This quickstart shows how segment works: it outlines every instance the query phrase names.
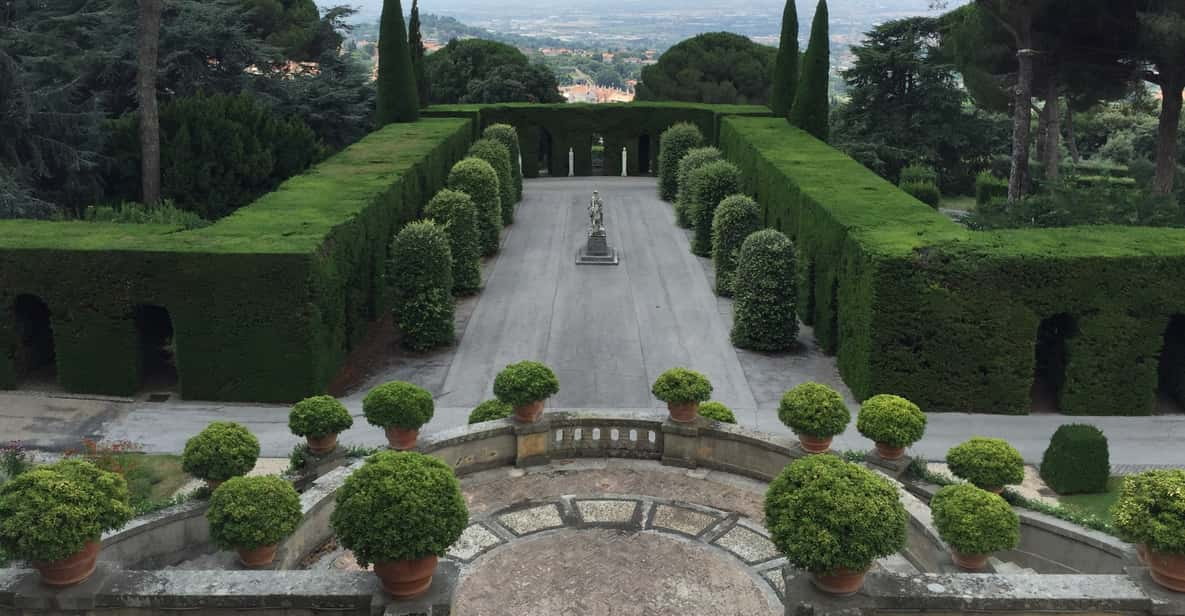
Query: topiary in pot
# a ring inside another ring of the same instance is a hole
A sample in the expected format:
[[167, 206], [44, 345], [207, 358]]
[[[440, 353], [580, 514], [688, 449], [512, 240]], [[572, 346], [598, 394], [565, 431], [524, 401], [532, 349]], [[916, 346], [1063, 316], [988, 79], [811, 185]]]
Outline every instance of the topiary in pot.
[[237, 550], [241, 564], [251, 568], [265, 567], [273, 562], [279, 542], [296, 530], [302, 519], [301, 499], [292, 484], [277, 476], [232, 477], [212, 493], [206, 516], [209, 524], [211, 540], [220, 548]]
[[407, 382], [395, 381], [379, 385], [369, 391], [363, 400], [363, 414], [371, 425], [384, 428], [390, 447], [397, 450], [407, 450], [414, 447], [421, 427], [430, 421], [434, 414], [434, 403], [431, 393], [423, 388]]
[[[467, 155], [484, 160], [492, 166], [498, 177], [498, 190], [502, 221], [503, 226], [512, 224], [514, 220], [514, 209], [517, 202], [513, 181], [512, 164], [508, 148], [499, 141], [487, 138], [483, 138], [473, 143]], [[516, 160], [514, 166], [517, 166]]]
[[692, 172], [707, 164], [718, 161], [723, 160], [723, 153], [717, 148], [709, 146], [707, 147], [698, 147], [688, 151], [678, 163], [677, 184], [678, 189], [674, 205], [677, 225], [683, 228], [692, 228], [694, 223], [690, 201], [690, 179]]
[[514, 203], [521, 201], [523, 192], [523, 180], [520, 162], [521, 154], [517, 130], [510, 124], [493, 124], [485, 128], [482, 134], [484, 138], [496, 140], [506, 147], [510, 154], [511, 171], [514, 190]]
[[934, 523], [942, 540], [950, 546], [954, 563], [965, 571], [981, 571], [992, 553], [1015, 548], [1019, 542], [1019, 518], [1010, 505], [1000, 496], [968, 484], [957, 484], [941, 488], [931, 500], [931, 509]]
[[754, 200], [744, 195], [732, 195], [723, 200], [717, 209], [712, 228], [712, 255], [716, 281], [715, 287], [718, 295], [728, 297], [733, 295], [733, 280], [736, 269], [738, 256], [745, 239], [763, 228], [760, 207]]
[[1045, 450], [1040, 468], [1040, 475], [1049, 487], [1059, 494], [1092, 493], [1106, 492], [1110, 474], [1109, 451], [1107, 439], [1097, 427], [1084, 424], [1067, 424], [1059, 427], [1053, 435], [1049, 447]]
[[450, 467], [438, 459], [412, 452], [382, 452], [369, 457], [364, 465], [347, 478], [337, 493], [335, 508], [329, 520], [340, 544], [353, 552], [358, 563], [364, 567], [371, 563], [385, 590], [397, 598], [407, 598], [421, 594], [429, 588], [437, 561], [460, 536], [468, 523], [468, 511], [457, 478]]
[[493, 389], [496, 397], [503, 402], [512, 406], [516, 421], [528, 423], [536, 421], [542, 413], [545, 400], [559, 391], [559, 381], [552, 370], [541, 362], [523, 361], [508, 365], [496, 376]]
[[477, 292], [481, 286], [481, 256], [476, 211], [471, 198], [465, 193], [449, 189], [441, 189], [429, 202], [425, 207], [424, 215], [434, 221], [444, 229], [449, 239], [452, 262], [453, 285], [452, 290], [455, 295], [468, 295]]
[[781, 422], [797, 434], [804, 450], [811, 454], [826, 453], [829, 449], [833, 437], [843, 433], [850, 421], [850, 412], [839, 393], [833, 389], [818, 383], [808, 382], [797, 386], [784, 394], [779, 406], [778, 415]]
[[857, 428], [860, 433], [875, 442], [878, 455], [885, 460], [897, 460], [903, 456], [905, 448], [920, 440], [924, 434], [927, 418], [917, 405], [904, 398], [887, 393], [870, 398], [864, 402], [858, 413]]
[[690, 173], [689, 180], [688, 204], [690, 204], [694, 230], [692, 252], [698, 256], [711, 257], [712, 245], [712, 226], [716, 209], [726, 197], [740, 192], [740, 170], [730, 162], [722, 160], [706, 164]]
[[683, 423], [694, 422], [696, 417], [699, 404], [710, 399], [713, 388], [709, 380], [703, 374], [686, 368], [676, 367], [666, 371], [657, 378], [652, 387], [652, 392], [655, 397], [667, 403], [670, 417], [672, 421]]
[[338, 434], [350, 428], [353, 424], [353, 420], [349, 412], [342, 403], [332, 396], [314, 396], [300, 401], [291, 409], [289, 417], [289, 428], [294, 435], [306, 437], [310, 453], [317, 455], [326, 455], [336, 448]]
[[454, 339], [455, 305], [453, 298], [452, 257], [449, 238], [442, 227], [429, 219], [407, 224], [393, 239], [390, 250], [391, 257], [388, 272], [394, 296], [394, 317], [402, 335], [400, 341], [403, 346], [414, 351], [421, 351], [450, 344]]
[[447, 179], [447, 187], [467, 194], [473, 200], [479, 236], [479, 244], [482, 256], [492, 256], [498, 252], [502, 225], [502, 209], [499, 191], [497, 172], [489, 163], [479, 158], [470, 157], [460, 161], [453, 166]]
[[764, 500], [765, 521], [773, 542], [794, 566], [814, 574], [816, 585], [826, 592], [843, 595], [857, 592], [862, 587], [864, 574], [876, 559], [892, 554], [905, 547], [908, 516], [892, 483], [867, 469], [832, 456], [808, 456], [787, 465], [768, 487]]
[[679, 162], [690, 149], [704, 146], [704, 137], [699, 128], [693, 124], [684, 122], [675, 124], [662, 133], [660, 140], [658, 173], [659, 177], [659, 197], [666, 201], [670, 201], [675, 198], [678, 190], [677, 175]]
[[11, 557], [27, 560], [40, 572], [43, 583], [56, 587], [73, 585], [86, 580], [94, 571], [100, 548], [100, 537], [103, 532], [120, 528], [133, 517], [126, 480], [120, 475], [102, 470], [90, 463], [78, 460], [66, 460], [54, 464], [37, 467], [22, 473], [0, 486], [0, 549]]
[[255, 467], [260, 451], [259, 440], [243, 426], [233, 422], [216, 421], [211, 423], [201, 432], [187, 441], [182, 456], [182, 467], [184, 471], [200, 479], [204, 479], [211, 490], [215, 489], [224, 481], [233, 477], [245, 475]]
[[1163, 587], [1178, 592], [1185, 592], [1185, 470], [1153, 470], [1126, 477], [1118, 500], [1112, 509], [1114, 525], [1124, 539], [1136, 544], [1143, 550], [1145, 561], [1154, 580]]
[[751, 234], [744, 240], [737, 259], [737, 269], [733, 284], [735, 302], [733, 307], [734, 317], [730, 338], [735, 346], [756, 351], [773, 352], [789, 350], [797, 343], [798, 323], [796, 306], [797, 290], [796, 254], [792, 242], [782, 233], [772, 228]]
[[947, 454], [947, 462], [951, 473], [983, 489], [998, 493], [1002, 492], [1003, 486], [1022, 483], [1024, 476], [1024, 461], [1019, 452], [1003, 439], [979, 437], [973, 437], [967, 441], [950, 449]]
[[698, 410], [699, 416], [715, 421], [723, 423], [733, 424], [737, 423], [734, 413], [725, 405], [719, 402], [714, 401], [710, 401], [699, 405]]
[[502, 419], [507, 418], [514, 414], [514, 408], [509, 404], [497, 399], [491, 399], [481, 403], [471, 411], [468, 417], [468, 424], [471, 425], [477, 423]]

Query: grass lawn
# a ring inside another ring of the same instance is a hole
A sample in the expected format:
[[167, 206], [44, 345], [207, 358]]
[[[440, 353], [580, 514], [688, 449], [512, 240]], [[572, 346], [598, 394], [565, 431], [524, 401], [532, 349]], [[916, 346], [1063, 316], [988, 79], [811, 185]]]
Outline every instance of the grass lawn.
[[116, 460], [127, 469], [125, 476], [128, 482], [131, 501], [134, 508], [139, 510], [146, 505], [171, 499], [173, 493], [191, 479], [182, 469], [180, 456], [164, 454], [123, 454], [115, 456]]
[[1124, 481], [1122, 477], [1112, 477], [1108, 480], [1106, 492], [1097, 494], [1082, 494], [1062, 496], [1057, 497], [1060, 503], [1064, 508], [1083, 514], [1092, 515], [1101, 520], [1112, 523], [1111, 508], [1118, 499], [1120, 490]]
[[943, 196], [940, 205], [941, 208], [968, 211], [975, 211], [977, 203], [974, 196], [967, 196]]

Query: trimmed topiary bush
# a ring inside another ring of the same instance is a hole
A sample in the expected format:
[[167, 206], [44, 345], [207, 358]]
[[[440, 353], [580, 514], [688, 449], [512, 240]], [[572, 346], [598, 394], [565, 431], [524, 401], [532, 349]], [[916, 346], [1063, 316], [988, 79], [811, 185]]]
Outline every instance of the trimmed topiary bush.
[[905, 167], [900, 171], [898, 184], [901, 185], [908, 183], [923, 183], [938, 184], [938, 173], [931, 167], [918, 164], [912, 164]]
[[441, 189], [425, 206], [424, 215], [442, 226], [448, 236], [452, 260], [453, 293], [459, 295], [469, 295], [479, 290], [481, 286], [481, 257], [476, 212], [472, 199], [465, 193], [449, 189]]
[[537, 401], [544, 400], [559, 392], [559, 382], [553, 371], [543, 363], [532, 361], [523, 361], [508, 365], [496, 376], [493, 390], [497, 399], [514, 407], [521, 407]]
[[784, 394], [779, 405], [778, 414], [780, 421], [797, 434], [823, 438], [836, 436], [844, 432], [850, 420], [850, 413], [840, 394], [830, 387], [815, 382], [806, 382], [795, 387]]
[[413, 452], [382, 452], [369, 457], [364, 465], [346, 479], [336, 496], [336, 506], [330, 518], [330, 524], [342, 546], [353, 551], [357, 561], [363, 567], [373, 563], [420, 559], [431, 555], [444, 556], [448, 549], [461, 535], [469, 521], [468, 510], [457, 479], [452, 469], [441, 460]]
[[746, 238], [763, 229], [760, 207], [754, 200], [744, 195], [733, 195], [724, 199], [717, 208], [712, 227], [712, 255], [716, 280], [716, 294], [727, 297], [731, 296], [736, 265], [740, 250]]
[[736, 272], [732, 283], [735, 302], [733, 308], [734, 316], [730, 339], [735, 346], [753, 350], [771, 352], [788, 350], [796, 344], [798, 331], [796, 251], [793, 244], [785, 235], [775, 229], [766, 229], [751, 234], [745, 239], [737, 256]]
[[291, 483], [277, 476], [264, 476], [231, 478], [213, 492], [206, 515], [209, 524], [211, 541], [223, 549], [250, 549], [277, 544], [296, 530], [303, 518], [299, 495]]
[[892, 554], [905, 547], [908, 516], [892, 483], [861, 466], [844, 461], [837, 457], [822, 455], [799, 459], [785, 467], [769, 485], [764, 500], [765, 524], [771, 534], [771, 540], [795, 567], [817, 574], [831, 574], [840, 570], [865, 571], [878, 559]]
[[98, 541], [103, 532], [120, 528], [133, 517], [126, 480], [118, 474], [101, 470], [90, 463], [78, 460], [65, 460], [57, 463], [38, 467], [20, 474], [0, 486], [0, 549], [10, 557], [33, 561], [61, 560], [81, 551], [88, 542]]
[[471, 411], [468, 417], [468, 424], [471, 425], [477, 423], [502, 419], [510, 417], [514, 412], [513, 407], [507, 403], [497, 399], [491, 399], [481, 403]]
[[719, 402], [713, 401], [709, 401], [698, 406], [698, 414], [703, 417], [724, 423], [733, 424], [737, 423], [734, 413], [725, 405]]
[[716, 208], [727, 197], [741, 191], [739, 169], [730, 162], [722, 160], [707, 164], [691, 172], [689, 179], [688, 201], [694, 225], [694, 233], [692, 252], [699, 256], [710, 257], [712, 248], [712, 226]]
[[1185, 478], [1185, 470], [1153, 470], [1126, 477], [1118, 500], [1112, 509], [1114, 526], [1125, 540], [1137, 544], [1145, 544], [1150, 551], [1173, 554], [1185, 554]]
[[877, 443], [882, 443], [890, 447], [907, 447], [919, 441], [924, 434], [927, 418], [917, 405], [904, 398], [888, 394], [881, 394], [864, 401], [858, 413], [857, 428], [861, 434]]
[[513, 180], [512, 165], [508, 148], [500, 141], [488, 138], [483, 138], [473, 143], [467, 155], [484, 160], [492, 166], [497, 174], [500, 206], [503, 225], [511, 225], [514, 220], [514, 209], [517, 202]]
[[1059, 427], [1051, 438], [1050, 444], [1044, 453], [1040, 469], [1040, 475], [1047, 485], [1059, 494], [1090, 493], [1106, 492], [1110, 471], [1108, 442], [1102, 431], [1095, 426], [1083, 424], [1067, 424]]
[[652, 387], [652, 392], [655, 397], [664, 402], [675, 405], [704, 402], [710, 399], [713, 388], [707, 377], [700, 373], [686, 368], [676, 367], [667, 370], [658, 377]]
[[198, 478], [210, 481], [224, 481], [233, 477], [245, 475], [255, 467], [260, 451], [259, 440], [243, 426], [233, 422], [216, 421], [211, 423], [201, 432], [187, 441], [182, 456], [182, 467], [184, 471]]
[[989, 171], [984, 171], [977, 175], [975, 182], [975, 193], [977, 205], [986, 205], [998, 199], [1002, 199], [1007, 198], [1008, 190], [1008, 182], [995, 176]]
[[402, 334], [400, 343], [409, 350], [420, 351], [453, 343], [454, 337], [455, 306], [452, 296], [453, 283], [450, 241], [443, 228], [429, 219], [409, 223], [392, 240], [389, 271], [394, 295], [394, 318]]
[[659, 161], [658, 173], [659, 177], [659, 193], [662, 200], [671, 201], [676, 197], [678, 189], [677, 178], [679, 162], [687, 152], [694, 148], [703, 146], [705, 141], [702, 133], [698, 127], [690, 123], [682, 122], [673, 125], [662, 133], [660, 140]]
[[947, 462], [953, 474], [981, 488], [988, 489], [995, 489], [1008, 485], [1021, 483], [1024, 478], [1024, 461], [1019, 452], [1003, 439], [979, 437], [973, 437], [967, 441], [950, 449], [947, 454]]
[[413, 430], [417, 430], [430, 421], [434, 413], [434, 403], [431, 393], [419, 386], [401, 381], [394, 381], [379, 385], [369, 391], [363, 400], [363, 412], [369, 424], [386, 429], [392, 427]]
[[929, 182], [903, 182], [900, 186], [902, 190], [936, 210], [940, 206], [941, 200], [941, 192], [937, 185]]
[[1000, 496], [967, 484], [943, 486], [933, 497], [930, 504], [934, 524], [942, 540], [959, 553], [970, 555], [982, 555], [1015, 548], [1019, 542], [1019, 517], [1008, 503]]
[[690, 201], [690, 179], [692, 172], [709, 163], [724, 160], [722, 152], [716, 147], [708, 146], [694, 148], [688, 151], [678, 163], [677, 182], [677, 190], [674, 205], [677, 224], [683, 228], [691, 228], [694, 226], [692, 208]]
[[288, 425], [292, 433], [297, 436], [321, 438], [331, 434], [338, 434], [350, 428], [353, 424], [353, 420], [349, 412], [343, 404], [332, 396], [324, 395], [307, 398], [294, 405], [290, 412]]
[[448, 176], [447, 183], [448, 188], [462, 192], [470, 196], [475, 209], [482, 256], [490, 256], [498, 252], [502, 225], [502, 209], [498, 183], [498, 174], [489, 163], [479, 158], [469, 157], [460, 161], [453, 166]]
[[513, 195], [515, 204], [522, 200], [523, 184], [522, 170], [520, 164], [521, 152], [517, 130], [511, 124], [492, 124], [483, 131], [483, 138], [496, 140], [504, 145], [509, 150], [512, 181], [514, 189]]

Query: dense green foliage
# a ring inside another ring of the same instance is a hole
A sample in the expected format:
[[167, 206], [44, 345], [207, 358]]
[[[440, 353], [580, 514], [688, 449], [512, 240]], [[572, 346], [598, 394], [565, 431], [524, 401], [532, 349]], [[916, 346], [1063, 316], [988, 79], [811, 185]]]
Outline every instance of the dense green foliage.
[[998, 178], [989, 171], [982, 171], [975, 177], [975, 196], [977, 205], [982, 206], [1001, 199], [1006, 199], [1008, 187], [1007, 181]]
[[675, 45], [662, 54], [656, 64], [644, 68], [636, 90], [637, 101], [677, 101], [719, 104], [765, 104], [768, 100], [777, 50], [755, 43], [746, 37], [728, 32], [716, 32], [697, 35]]
[[418, 0], [413, 0], [408, 25], [408, 44], [412, 67], [412, 72], [416, 83], [418, 104], [422, 108], [429, 104], [428, 98], [430, 87], [427, 81], [424, 65], [426, 51], [423, 40]]
[[472, 200], [466, 193], [449, 189], [442, 189], [426, 204], [423, 214], [444, 228], [449, 238], [452, 263], [453, 293], [459, 295], [469, 295], [481, 289], [481, 258], [476, 210]]
[[942, 540], [959, 553], [970, 555], [988, 554], [1015, 548], [1019, 542], [1019, 517], [1009, 504], [1000, 496], [967, 484], [960, 484], [942, 487], [933, 497], [930, 504], [934, 524]]
[[1040, 475], [1043, 481], [1058, 494], [1092, 493], [1105, 492], [1111, 474], [1108, 442], [1103, 432], [1094, 426], [1086, 424], [1064, 424], [1057, 429], [1044, 453], [1040, 467]]
[[394, 317], [402, 335], [400, 342], [404, 347], [416, 351], [422, 351], [452, 343], [454, 339], [455, 305], [452, 295], [453, 286], [452, 256], [449, 238], [444, 227], [430, 220], [422, 220], [407, 224], [393, 239], [390, 252], [391, 260], [388, 270], [391, 279], [394, 298]]
[[197, 478], [214, 481], [224, 481], [232, 477], [245, 475], [254, 468], [260, 454], [260, 444], [257, 438], [243, 426], [233, 422], [217, 421], [211, 423], [197, 435], [187, 440], [182, 457], [182, 469]]
[[714, 388], [704, 374], [685, 368], [677, 367], [667, 370], [658, 377], [652, 387], [652, 394], [657, 398], [669, 404], [678, 405], [708, 401]]
[[447, 183], [449, 188], [466, 194], [471, 198], [475, 208], [481, 253], [484, 257], [498, 253], [503, 216], [497, 170], [487, 162], [479, 158], [469, 157], [455, 164], [449, 173]]
[[228, 480], [212, 493], [206, 516], [209, 524], [211, 542], [223, 549], [250, 549], [275, 545], [295, 531], [302, 519], [300, 496], [290, 482], [278, 476], [266, 475], [253, 477], [235, 477]]
[[[733, 280], [740, 250], [746, 238], [762, 229], [760, 206], [750, 198], [744, 195], [732, 195], [720, 202], [714, 217], [712, 227], [712, 256], [715, 273], [715, 287], [717, 295], [726, 296], [733, 295]], [[793, 276], [793, 266], [788, 269]], [[792, 281], [790, 291], [794, 290]]]
[[1084, 225], [1130, 225], [1170, 227], [1185, 227], [1185, 211], [1174, 198], [1155, 195], [1146, 190], [1136, 189], [1117, 178], [1079, 178], [1070, 177], [1055, 183], [1047, 183], [1041, 193], [1027, 196], [1014, 202], [999, 198], [979, 206], [967, 219], [967, 225], [978, 230], [1070, 227]]
[[778, 410], [778, 416], [782, 423], [798, 434], [822, 438], [832, 437], [843, 433], [851, 419], [849, 411], [840, 394], [828, 386], [812, 382], [808, 382], [799, 385], [786, 392], [781, 399]]
[[679, 191], [678, 176], [680, 162], [687, 153], [693, 149], [704, 146], [704, 136], [699, 127], [690, 123], [677, 123], [662, 132], [658, 173], [659, 177], [659, 192], [662, 199], [668, 201], [675, 199]]
[[767, 229], [750, 234], [743, 242], [737, 256], [737, 269], [733, 283], [734, 306], [733, 325], [730, 336], [732, 343], [739, 347], [754, 350], [772, 352], [788, 350], [796, 344], [798, 331], [796, 261], [795, 249], [791, 241], [782, 232], [772, 229]]
[[1126, 477], [1120, 497], [1113, 510], [1114, 525], [1125, 539], [1133, 543], [1146, 545], [1149, 550], [1173, 554], [1185, 554], [1185, 496], [1185, 470], [1153, 470]]
[[786, 466], [770, 484], [766, 492], [764, 506], [766, 524], [773, 542], [795, 567], [814, 573], [833, 573], [841, 569], [864, 572], [878, 559], [896, 552], [905, 546], [908, 516], [892, 483], [862, 467], [834, 456], [818, 455], [799, 459]]
[[134, 202], [126, 202], [111, 206], [88, 206], [81, 214], [80, 219], [91, 222], [126, 224], [144, 224], [176, 226], [185, 229], [198, 229], [212, 224], [194, 212], [177, 208], [170, 200], [156, 205], [146, 205]]
[[289, 429], [294, 435], [320, 438], [333, 434], [338, 434], [350, 428], [353, 424], [353, 420], [349, 412], [341, 402], [332, 396], [323, 395], [307, 398], [294, 405], [289, 414]]
[[933, 208], [938, 209], [941, 202], [941, 194], [940, 190], [936, 184], [929, 182], [924, 182], [911, 181], [907, 182], [903, 182], [900, 186], [903, 191]]
[[691, 174], [696, 170], [706, 165], [723, 159], [723, 155], [718, 148], [711, 146], [697, 147], [687, 151], [677, 163], [676, 184], [676, 194], [674, 204], [677, 225], [684, 228], [693, 228], [694, 223], [692, 216], [693, 209], [690, 202], [690, 194]]
[[881, 394], [864, 401], [858, 413], [857, 428], [861, 434], [877, 443], [882, 443], [890, 447], [907, 447], [919, 441], [924, 434], [927, 421], [926, 416], [917, 405], [901, 397], [889, 394]]
[[496, 172], [498, 177], [498, 190], [502, 221], [502, 225], [511, 225], [514, 221], [514, 211], [517, 201], [512, 171], [512, 163], [509, 149], [500, 141], [488, 138], [484, 138], [475, 142], [470, 148], [469, 156], [483, 160], [490, 164]]
[[560, 385], [558, 379], [549, 367], [539, 362], [531, 361], [523, 361], [507, 365], [495, 378], [493, 392], [497, 399], [514, 407], [521, 407], [537, 401], [544, 400], [559, 392]]
[[491, 399], [483, 402], [476, 406], [469, 414], [467, 423], [471, 425], [477, 423], [507, 418], [514, 414], [514, 408], [509, 404], [497, 399]]
[[511, 124], [493, 124], [485, 128], [482, 133], [483, 138], [498, 141], [508, 149], [514, 190], [512, 204], [521, 201], [523, 192], [521, 161], [521, 151], [518, 132]]
[[723, 423], [736, 424], [737, 420], [732, 410], [722, 403], [714, 401], [709, 401], [699, 405], [698, 410], [698, 414], [702, 417]]
[[1019, 484], [1024, 480], [1024, 462], [1019, 452], [1003, 439], [979, 437], [974, 437], [948, 450], [946, 458], [951, 473], [981, 488], [1000, 488], [1006, 485]]
[[558, 84], [554, 73], [546, 66], [531, 63], [521, 51], [507, 44], [481, 39], [453, 39], [443, 48], [427, 56], [425, 60], [425, 70], [430, 86], [429, 100], [432, 104], [475, 103], [485, 104], [514, 102], [547, 103], [560, 103], [564, 101], [558, 90]]
[[798, 21], [797, 8], [795, 0], [787, 0], [784, 7], [778, 52], [776, 56], [770, 94], [770, 107], [776, 116], [787, 117], [794, 101], [799, 79], [799, 65], [801, 61], [799, 50], [798, 33], [799, 26]]
[[393, 122], [415, 122], [419, 116], [419, 94], [407, 38], [403, 12], [400, 0], [384, 0], [380, 24], [380, 36], [378, 44], [379, 62], [376, 84], [377, 88], [375, 124], [380, 127]]
[[417, 559], [432, 555], [444, 556], [449, 547], [460, 537], [469, 520], [468, 510], [457, 479], [452, 469], [443, 461], [414, 452], [382, 452], [369, 457], [362, 467], [348, 477], [336, 494], [336, 506], [329, 521], [341, 545], [353, 551], [360, 565]]
[[809, 43], [801, 64], [800, 82], [795, 93], [795, 98], [789, 114], [790, 123], [806, 131], [822, 141], [827, 141], [829, 136], [830, 106], [830, 45], [827, 0], [819, 0], [813, 20]]
[[694, 236], [692, 242], [692, 252], [698, 256], [710, 257], [712, 250], [712, 229], [716, 208], [727, 197], [740, 192], [740, 171], [733, 163], [724, 160], [706, 164], [690, 172], [688, 177], [687, 202], [686, 206], [694, 226]]
[[368, 422], [372, 425], [384, 428], [392, 427], [413, 430], [417, 430], [430, 421], [434, 414], [434, 403], [431, 393], [419, 386], [401, 381], [394, 381], [379, 385], [369, 391], [363, 400], [363, 412]]

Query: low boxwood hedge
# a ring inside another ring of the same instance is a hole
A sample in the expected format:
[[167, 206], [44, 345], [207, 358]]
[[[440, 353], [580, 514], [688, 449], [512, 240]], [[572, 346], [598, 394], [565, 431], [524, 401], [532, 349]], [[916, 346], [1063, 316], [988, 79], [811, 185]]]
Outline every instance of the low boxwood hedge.
[[674, 200], [678, 191], [677, 177], [679, 162], [687, 152], [694, 148], [703, 146], [705, 142], [703, 134], [698, 127], [693, 124], [685, 122], [680, 122], [672, 126], [663, 132], [660, 140], [658, 173], [659, 177], [659, 194], [662, 199], [668, 201]]
[[250, 549], [277, 544], [296, 530], [303, 518], [299, 495], [291, 483], [277, 476], [264, 476], [231, 478], [213, 492], [206, 515], [209, 524], [211, 540], [222, 549]]
[[434, 414], [434, 403], [431, 393], [419, 386], [401, 381], [394, 381], [379, 385], [369, 391], [363, 400], [363, 412], [368, 422], [372, 425], [384, 428], [392, 427], [413, 430], [417, 430], [430, 421]]
[[187, 441], [182, 456], [182, 469], [197, 478], [213, 481], [224, 481], [233, 477], [245, 475], [255, 467], [260, 453], [260, 442], [247, 428], [234, 422], [216, 421], [208, 425], [204, 430]]
[[733, 295], [733, 282], [740, 250], [746, 238], [763, 229], [760, 206], [750, 198], [744, 195], [733, 195], [724, 199], [717, 208], [712, 228], [712, 255], [716, 281], [715, 288], [718, 295], [728, 297]]
[[497, 399], [491, 399], [481, 403], [470, 412], [467, 423], [470, 425], [477, 423], [502, 419], [510, 417], [514, 411], [513, 407], [507, 403]]
[[454, 341], [455, 305], [452, 297], [453, 281], [450, 241], [443, 228], [429, 219], [408, 224], [393, 239], [391, 247], [391, 261], [389, 270], [394, 296], [394, 317], [402, 335], [399, 342], [410, 350], [421, 351], [449, 344]]
[[514, 407], [521, 407], [540, 400], [544, 400], [559, 392], [560, 383], [553, 371], [543, 363], [532, 361], [523, 361], [507, 365], [495, 378], [493, 392], [499, 400]]
[[935, 209], [939, 208], [941, 201], [941, 194], [940, 190], [936, 184], [929, 182], [909, 181], [911, 182], [903, 182], [900, 186], [903, 191]]
[[509, 149], [500, 141], [490, 138], [484, 138], [477, 141], [470, 147], [469, 156], [484, 160], [493, 167], [498, 177], [498, 191], [503, 225], [511, 225], [514, 221], [514, 210], [517, 202], [513, 180], [512, 165]]
[[667, 370], [658, 377], [652, 387], [652, 392], [655, 397], [669, 404], [678, 405], [708, 401], [714, 388], [707, 377], [700, 373], [686, 368], [676, 367]]
[[1124, 539], [1133, 543], [1146, 545], [1150, 550], [1163, 553], [1185, 555], [1185, 470], [1153, 470], [1126, 477], [1118, 500], [1113, 508], [1114, 525]]
[[449, 173], [447, 183], [448, 188], [465, 193], [472, 199], [476, 213], [480, 247], [482, 256], [491, 256], [498, 252], [502, 225], [502, 207], [498, 184], [498, 174], [488, 162], [478, 158], [470, 157], [456, 163]]
[[718, 148], [711, 146], [691, 148], [678, 162], [677, 180], [677, 191], [674, 206], [676, 214], [676, 221], [679, 226], [685, 228], [692, 228], [694, 224], [692, 208], [690, 201], [690, 180], [692, 172], [707, 164], [723, 160], [723, 154]]
[[1110, 467], [1108, 441], [1102, 431], [1095, 426], [1083, 424], [1064, 424], [1056, 430], [1043, 456], [1040, 468], [1040, 476], [1051, 489], [1060, 494], [1089, 493], [1105, 493], [1110, 475]]
[[352, 416], [343, 404], [334, 397], [325, 395], [307, 398], [294, 405], [289, 414], [289, 429], [294, 435], [308, 437], [321, 438], [331, 434], [338, 434], [350, 428], [353, 424]]
[[968, 555], [981, 555], [1015, 548], [1019, 542], [1019, 517], [1009, 504], [1000, 496], [968, 484], [957, 484], [941, 488], [933, 497], [930, 504], [934, 524], [941, 538], [956, 551]]
[[857, 428], [861, 434], [877, 443], [882, 443], [890, 447], [907, 447], [922, 439], [928, 419], [917, 405], [904, 398], [889, 394], [881, 394], [864, 401], [858, 413]]
[[466, 193], [449, 189], [441, 189], [429, 202], [425, 207], [424, 215], [443, 227], [448, 235], [452, 261], [453, 293], [459, 295], [468, 295], [477, 292], [481, 287], [481, 256], [479, 231], [477, 224], [477, 214], [472, 200]]
[[730, 336], [733, 345], [743, 348], [760, 351], [773, 352], [789, 350], [796, 344], [798, 335], [796, 254], [794, 246], [785, 235], [775, 229], [766, 229], [749, 235], [742, 244], [737, 259], [737, 270], [733, 282], [734, 306], [733, 325]]
[[727, 161], [722, 160], [703, 165], [690, 173], [688, 183], [689, 190], [687, 196], [694, 228], [694, 235], [692, 243], [692, 252], [699, 256], [710, 257], [712, 249], [712, 225], [717, 207], [726, 197], [741, 192], [739, 168]]
[[825, 385], [813, 382], [807, 382], [794, 387], [783, 395], [778, 410], [778, 416], [782, 423], [798, 434], [807, 435], [821, 438], [832, 437], [843, 433], [850, 421], [850, 412], [839, 392]]
[[974, 437], [952, 448], [947, 453], [947, 463], [951, 472], [957, 477], [964, 479], [981, 488], [997, 488], [1022, 482], [1024, 478], [1024, 461], [1020, 453], [1005, 440], [996, 438]]
[[736, 424], [737, 422], [735, 415], [732, 410], [722, 403], [714, 401], [710, 401], [699, 405], [698, 410], [698, 414], [702, 417], [723, 423]]

